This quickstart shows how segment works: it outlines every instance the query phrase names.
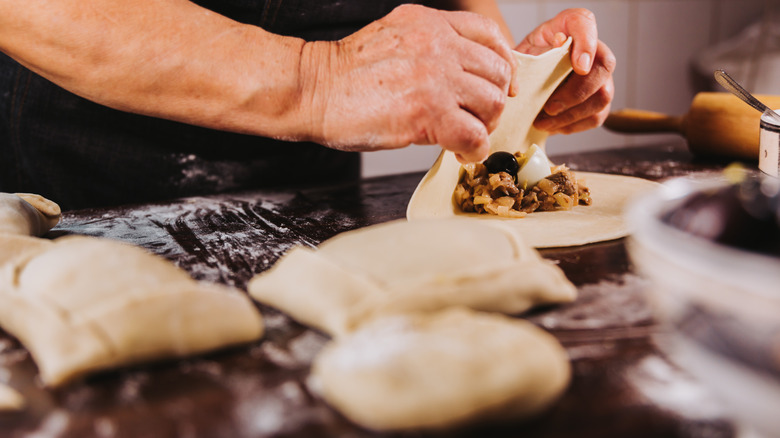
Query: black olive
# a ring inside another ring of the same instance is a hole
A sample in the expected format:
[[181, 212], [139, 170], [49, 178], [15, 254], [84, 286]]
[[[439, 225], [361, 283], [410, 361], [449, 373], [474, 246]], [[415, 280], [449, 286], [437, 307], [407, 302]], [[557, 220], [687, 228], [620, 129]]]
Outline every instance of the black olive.
[[483, 163], [490, 174], [501, 172], [506, 172], [515, 177], [519, 169], [519, 165], [514, 155], [508, 152], [499, 151], [491, 154]]

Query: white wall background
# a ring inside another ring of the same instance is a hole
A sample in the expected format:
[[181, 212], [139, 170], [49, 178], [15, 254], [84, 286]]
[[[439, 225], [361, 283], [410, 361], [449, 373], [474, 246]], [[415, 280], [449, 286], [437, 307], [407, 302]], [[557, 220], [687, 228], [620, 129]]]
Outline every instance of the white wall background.
[[[637, 108], [679, 115], [686, 112], [694, 95], [698, 90], [692, 75], [691, 59], [703, 49], [732, 37], [748, 25], [761, 19], [762, 13], [771, 5], [776, 7], [780, 0], [499, 0], [499, 4], [517, 42], [540, 23], [552, 17], [564, 9], [574, 7], [588, 8], [596, 14], [599, 26], [599, 37], [609, 45], [618, 59], [615, 81], [616, 90], [613, 109]], [[399, 150], [363, 153], [363, 176], [369, 176], [427, 170], [440, 152], [439, 146], [413, 146]], [[595, 130], [566, 136], [557, 134], [547, 141], [548, 152], [555, 153], [603, 149], [623, 145], [638, 145], [661, 141], [668, 134], [635, 136], [618, 135], [600, 128]]]

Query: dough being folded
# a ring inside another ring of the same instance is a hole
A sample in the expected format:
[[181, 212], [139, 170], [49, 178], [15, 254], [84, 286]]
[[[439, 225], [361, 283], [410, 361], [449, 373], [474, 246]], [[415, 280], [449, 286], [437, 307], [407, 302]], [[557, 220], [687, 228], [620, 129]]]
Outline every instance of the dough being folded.
[[570, 379], [570, 367], [567, 354], [554, 337], [528, 322], [499, 315], [482, 314], [464, 309], [450, 309], [439, 313], [391, 316], [371, 321], [352, 333], [337, 339], [325, 347], [313, 363], [311, 387], [353, 422], [371, 429], [383, 430], [433, 429], [449, 427], [485, 420], [520, 419], [538, 413], [548, 407], [563, 393]]
[[299, 247], [292, 249], [268, 271], [253, 278], [248, 287], [251, 295], [260, 302], [278, 308], [300, 322], [335, 336], [348, 332], [367, 320], [386, 314], [435, 311], [454, 306], [464, 306], [477, 310], [516, 314], [540, 304], [568, 302], [576, 298], [576, 289], [557, 266], [541, 258], [535, 250], [526, 245], [511, 228], [492, 226], [468, 219], [397, 221], [343, 233], [321, 244], [318, 250]]
[[36, 245], [22, 256], [12, 258], [0, 268], [0, 326], [20, 340], [31, 353], [39, 368], [41, 379], [46, 385], [56, 386], [90, 372], [153, 359], [188, 355], [258, 339], [263, 331], [261, 317], [247, 296], [240, 291], [217, 285], [196, 282], [185, 272], [166, 260], [133, 246], [109, 240], [80, 236], [68, 236]]
[[60, 207], [55, 203], [38, 195], [22, 193], [15, 194], [7, 193], [0, 193], [0, 234], [4, 233], [37, 236], [42, 236], [57, 224], [61, 215]]
[[[592, 206], [575, 206], [572, 210], [530, 213], [524, 218], [508, 219], [489, 214], [463, 213], [453, 200], [453, 194], [463, 171], [453, 152], [444, 151], [418, 185], [407, 207], [408, 220], [457, 217], [467, 217], [489, 223], [499, 223], [514, 228], [530, 246], [539, 248], [573, 246], [620, 238], [629, 234], [623, 219], [623, 211], [627, 202], [646, 190], [657, 188], [657, 183], [633, 177], [595, 173], [575, 172], [576, 177], [583, 180], [590, 189], [593, 201]], [[491, 151], [526, 152], [534, 143], [543, 148], [548, 134], [533, 127], [533, 122], [549, 97], [571, 71], [569, 56], [570, 39], [566, 44], [538, 56], [515, 53], [518, 63], [515, 74], [519, 76], [522, 85], [519, 95], [508, 98], [497, 127], [489, 137]]]

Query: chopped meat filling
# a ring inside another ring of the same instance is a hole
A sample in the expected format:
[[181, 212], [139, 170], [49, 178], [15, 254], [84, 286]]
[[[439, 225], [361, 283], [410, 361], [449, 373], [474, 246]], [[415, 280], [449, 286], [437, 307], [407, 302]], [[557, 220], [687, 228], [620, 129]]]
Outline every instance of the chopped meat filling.
[[487, 213], [505, 217], [523, 217], [528, 213], [538, 211], [570, 210], [577, 205], [591, 205], [590, 190], [583, 184], [578, 182], [573, 173], [563, 164], [550, 169], [552, 174], [544, 178], [532, 187], [517, 187], [514, 176], [506, 172], [490, 173], [482, 163], [463, 165], [464, 171], [453, 195], [455, 203], [465, 212]]

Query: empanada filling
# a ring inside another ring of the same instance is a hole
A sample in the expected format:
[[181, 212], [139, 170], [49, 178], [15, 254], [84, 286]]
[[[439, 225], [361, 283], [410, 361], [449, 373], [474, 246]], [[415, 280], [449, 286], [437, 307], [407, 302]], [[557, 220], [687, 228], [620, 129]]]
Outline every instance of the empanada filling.
[[[502, 170], [491, 165], [496, 162], [504, 163], [511, 161], [502, 156], [500, 160], [496, 160], [492, 155], [484, 163], [474, 163], [463, 165], [463, 170], [453, 196], [454, 202], [462, 211], [516, 218], [523, 217], [528, 213], [539, 211], [569, 210], [578, 205], [591, 205], [590, 191], [587, 186], [577, 180], [573, 172], [564, 165], [551, 166], [549, 175], [542, 178], [532, 185], [526, 180], [519, 181], [518, 174], [511, 171], [519, 167], [521, 174], [525, 163], [531, 158], [530, 154], [524, 154], [519, 152], [512, 155], [520, 165]], [[503, 151], [495, 154], [508, 154]]]

